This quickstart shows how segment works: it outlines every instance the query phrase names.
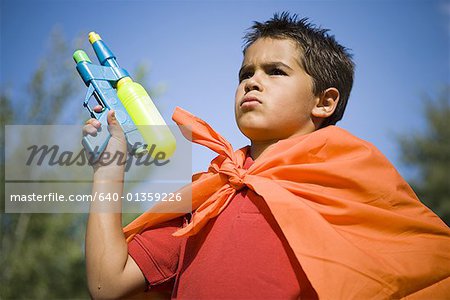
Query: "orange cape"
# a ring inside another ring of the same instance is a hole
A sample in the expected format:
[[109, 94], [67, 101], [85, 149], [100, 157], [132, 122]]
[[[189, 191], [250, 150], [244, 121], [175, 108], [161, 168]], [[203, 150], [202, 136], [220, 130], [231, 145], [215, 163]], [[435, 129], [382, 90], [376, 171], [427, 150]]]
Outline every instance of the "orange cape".
[[[205, 146], [219, 154], [211, 163], [208, 171], [194, 176], [191, 187], [181, 189], [182, 193], [192, 193], [192, 208], [195, 212], [190, 224], [174, 233], [177, 237], [195, 235], [210, 219], [216, 217], [227, 205], [239, 189], [245, 186], [263, 197], [320, 299], [354, 299], [443, 298], [450, 295], [450, 229], [433, 213], [419, 201], [412, 190], [383, 155], [372, 145], [335, 126], [329, 126], [306, 135], [279, 141], [267, 149], [247, 171], [242, 168], [249, 147], [233, 151], [232, 146], [205, 122], [178, 107], [173, 114], [173, 120], [179, 125], [189, 126], [191, 132], [184, 135], [192, 141]], [[151, 209], [123, 229], [128, 242], [138, 233], [150, 227], [181, 215], [174, 213], [153, 213]]]

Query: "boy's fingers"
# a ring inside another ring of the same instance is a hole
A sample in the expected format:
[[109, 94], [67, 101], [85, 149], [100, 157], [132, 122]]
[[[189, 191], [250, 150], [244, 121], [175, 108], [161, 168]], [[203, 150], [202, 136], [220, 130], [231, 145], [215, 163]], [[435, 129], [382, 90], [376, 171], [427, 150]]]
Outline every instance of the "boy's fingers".
[[96, 105], [93, 109], [94, 111], [98, 113], [102, 111], [103, 109], [104, 108], [100, 105]]
[[101, 123], [96, 119], [94, 118], [92, 118], [88, 120], [84, 123], [87, 125], [91, 125], [98, 129], [99, 128], [101, 127]]
[[82, 132], [84, 136], [88, 135], [95, 136], [97, 135], [97, 128], [95, 127], [91, 124], [88, 124], [83, 127]]

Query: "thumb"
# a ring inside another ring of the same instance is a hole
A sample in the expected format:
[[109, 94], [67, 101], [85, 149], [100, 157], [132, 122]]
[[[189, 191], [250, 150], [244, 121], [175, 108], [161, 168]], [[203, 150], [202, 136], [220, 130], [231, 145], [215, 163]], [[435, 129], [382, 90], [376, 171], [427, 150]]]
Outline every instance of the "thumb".
[[107, 115], [107, 119], [108, 125], [113, 126], [119, 125], [119, 123], [116, 117], [115, 112], [114, 110], [110, 110]]
[[112, 136], [116, 137], [120, 137], [124, 136], [124, 134], [122, 129], [120, 126], [119, 122], [116, 117], [115, 112], [114, 110], [110, 110], [108, 113], [107, 118], [108, 125], [108, 129]]

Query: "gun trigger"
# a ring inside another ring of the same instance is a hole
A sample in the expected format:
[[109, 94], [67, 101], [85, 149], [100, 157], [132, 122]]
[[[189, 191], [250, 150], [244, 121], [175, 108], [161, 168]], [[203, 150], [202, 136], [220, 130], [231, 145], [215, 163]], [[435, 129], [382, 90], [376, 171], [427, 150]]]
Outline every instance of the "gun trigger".
[[88, 89], [85, 96], [85, 100], [84, 100], [83, 104], [87, 106], [90, 98], [91, 98], [95, 91], [95, 89], [91, 82], [88, 87]]

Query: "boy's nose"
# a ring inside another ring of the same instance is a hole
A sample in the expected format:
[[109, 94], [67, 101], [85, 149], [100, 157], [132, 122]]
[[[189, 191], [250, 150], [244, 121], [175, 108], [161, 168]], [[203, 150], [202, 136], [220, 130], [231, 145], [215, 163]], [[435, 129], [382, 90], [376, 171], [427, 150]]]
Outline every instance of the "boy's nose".
[[261, 91], [262, 89], [262, 87], [260, 81], [254, 76], [253, 76], [247, 80], [244, 89], [245, 89], [245, 93], [247, 93], [254, 90]]

